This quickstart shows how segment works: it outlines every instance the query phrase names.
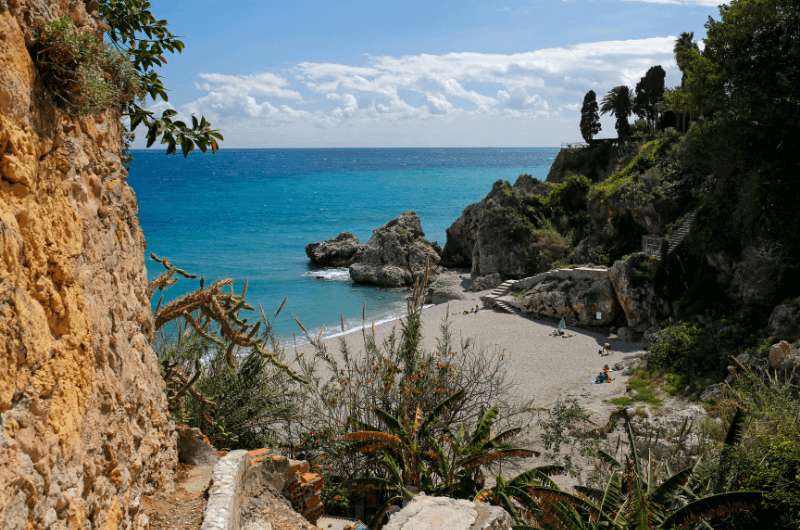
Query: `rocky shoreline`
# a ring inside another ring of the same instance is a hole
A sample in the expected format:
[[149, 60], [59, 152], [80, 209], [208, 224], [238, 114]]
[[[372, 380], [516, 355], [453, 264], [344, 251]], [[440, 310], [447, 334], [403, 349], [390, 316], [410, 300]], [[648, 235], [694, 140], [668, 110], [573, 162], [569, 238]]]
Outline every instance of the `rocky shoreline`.
[[547, 185], [523, 174], [513, 186], [500, 180], [482, 201], [468, 206], [463, 213], [447, 230], [447, 241], [443, 250], [425, 238], [420, 219], [415, 212], [405, 212], [375, 230], [367, 243], [363, 244], [351, 232], [342, 232], [333, 239], [310, 243], [304, 249], [313, 266], [347, 268], [354, 283], [393, 288], [409, 287], [428, 270], [428, 286], [426, 302], [434, 304], [463, 299], [466, 291], [481, 291], [495, 287], [507, 279], [520, 279], [506, 301], [524, 313], [537, 318], [563, 319], [571, 325], [592, 328], [617, 328], [620, 335], [635, 341], [655, 326], [665, 310], [647, 279], [654, 275], [658, 263], [642, 253], [635, 253], [616, 262], [610, 267], [563, 267], [530, 274], [553, 260], [541, 256], [553, 250], [536, 245], [542, 240], [534, 231], [525, 233], [533, 237], [512, 243], [506, 239], [514, 235], [505, 219], [515, 210], [503, 201], [515, 201], [515, 193], [541, 194]]

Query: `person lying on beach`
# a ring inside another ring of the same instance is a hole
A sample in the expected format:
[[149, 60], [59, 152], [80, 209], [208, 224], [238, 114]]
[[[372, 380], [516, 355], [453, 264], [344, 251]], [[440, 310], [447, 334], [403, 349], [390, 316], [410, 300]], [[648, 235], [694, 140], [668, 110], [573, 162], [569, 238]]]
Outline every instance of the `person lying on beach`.
[[602, 371], [598, 375], [595, 380], [595, 384], [608, 383], [612, 382], [609, 372], [609, 366], [605, 364]]

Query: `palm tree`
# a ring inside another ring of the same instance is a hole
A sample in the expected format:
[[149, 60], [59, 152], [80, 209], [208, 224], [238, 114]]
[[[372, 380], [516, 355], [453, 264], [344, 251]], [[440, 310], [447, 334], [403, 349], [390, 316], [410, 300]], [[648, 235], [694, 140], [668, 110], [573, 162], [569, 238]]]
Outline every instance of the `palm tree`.
[[[690, 485], [696, 466], [685, 468], [657, 484], [655, 475], [656, 467], [650, 460], [643, 468], [636, 446], [630, 421], [626, 414], [625, 422], [629, 446], [629, 453], [624, 465], [606, 453], [601, 452], [601, 456], [611, 467], [611, 474], [602, 488], [576, 487], [576, 494], [563, 491], [553, 484], [528, 488], [527, 493], [535, 501], [538, 511], [537, 520], [545, 528], [572, 530], [607, 529], [628, 530], [673, 529], [696, 523], [703, 523], [709, 528], [708, 522], [748, 509], [761, 503], [764, 494], [758, 491], [725, 491], [718, 493], [698, 494]], [[735, 443], [738, 438], [730, 433], [741, 429], [740, 412], [732, 423], [726, 443]], [[530, 526], [517, 528], [536, 528]]]
[[627, 118], [632, 114], [633, 106], [630, 88], [624, 85], [620, 85], [613, 88], [605, 95], [602, 101], [600, 110], [602, 114], [613, 114], [616, 119], [615, 127], [617, 131], [619, 141], [625, 141], [631, 136], [631, 129]]

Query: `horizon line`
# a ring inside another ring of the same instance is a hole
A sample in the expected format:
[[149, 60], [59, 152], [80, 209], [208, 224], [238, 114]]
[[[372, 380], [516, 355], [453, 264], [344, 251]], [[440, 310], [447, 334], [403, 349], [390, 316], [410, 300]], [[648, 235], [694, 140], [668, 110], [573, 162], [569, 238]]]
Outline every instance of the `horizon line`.
[[[226, 150], [261, 150], [265, 149], [284, 150], [326, 149], [333, 150], [379, 149], [487, 149], [559, 149], [562, 145], [542, 145], [538, 146], [303, 146], [281, 147], [244, 147], [230, 146], [226, 147], [220, 146], [219, 151]], [[163, 150], [155, 147], [138, 147], [134, 148], [129, 148], [129, 151], [148, 152], [148, 151], [163, 152]], [[192, 151], [204, 154], [198, 149]]]

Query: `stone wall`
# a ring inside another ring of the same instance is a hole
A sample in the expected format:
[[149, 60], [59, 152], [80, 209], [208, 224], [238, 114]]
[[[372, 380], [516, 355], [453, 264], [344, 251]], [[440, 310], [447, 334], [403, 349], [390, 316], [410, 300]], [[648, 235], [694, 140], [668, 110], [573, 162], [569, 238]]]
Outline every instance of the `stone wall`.
[[40, 84], [28, 49], [35, 26], [69, 14], [79, 26], [97, 27], [94, 17], [85, 11], [84, 1], [0, 0], [0, 338], [0, 528], [127, 528], [145, 523], [139, 512], [140, 495], [155, 488], [170, 488], [176, 460], [173, 426], [169, 420], [157, 362], [149, 343], [153, 322], [146, 290], [143, 237], [137, 218], [137, 205], [120, 160], [121, 138], [119, 116], [114, 112], [77, 119], [56, 111]]
[[251, 530], [267, 528], [302, 530], [312, 530], [316, 528], [312, 523], [317, 521], [323, 510], [321, 499], [322, 478], [319, 474], [309, 472], [308, 462], [289, 459], [266, 448], [249, 451], [239, 450], [228, 453], [215, 465], [201, 530]]

